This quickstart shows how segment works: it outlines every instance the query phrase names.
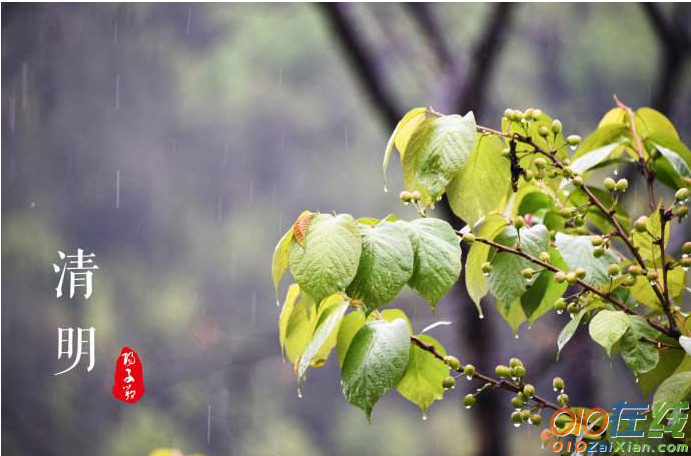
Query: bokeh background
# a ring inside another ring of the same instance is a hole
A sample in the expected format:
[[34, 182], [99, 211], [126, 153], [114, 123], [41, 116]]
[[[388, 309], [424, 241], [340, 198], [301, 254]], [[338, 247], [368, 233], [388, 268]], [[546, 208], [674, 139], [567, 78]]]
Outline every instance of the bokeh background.
[[[312, 371], [299, 400], [290, 364], [281, 360], [277, 337], [277, 308], [268, 271], [274, 244], [302, 210], [348, 212], [357, 216], [416, 215], [397, 200], [401, 170], [392, 165], [389, 194], [382, 191], [381, 158], [392, 123], [409, 107], [428, 104], [444, 112], [475, 110], [482, 124], [497, 126], [504, 108], [539, 107], [562, 120], [568, 133], [588, 134], [612, 104], [613, 93], [632, 106], [653, 105], [672, 118], [687, 145], [691, 140], [690, 8], [686, 5], [590, 4], [349, 4], [2, 4], [2, 446], [7, 455], [143, 456], [160, 447], [210, 455], [536, 455], [540, 445], [536, 430], [511, 426], [509, 397], [498, 392], [467, 411], [458, 402], [471, 386], [463, 382], [423, 420], [417, 408], [392, 392], [377, 405], [370, 425], [360, 411], [347, 405], [340, 394], [337, 365]], [[547, 316], [515, 338], [488, 301], [482, 321], [460, 287], [444, 299], [436, 316], [413, 293], [404, 293], [396, 304], [410, 312], [416, 330], [436, 320], [454, 321], [432, 333], [461, 358], [489, 368], [520, 353], [535, 383], [545, 389], [556, 372], [566, 376], [572, 401], [608, 407], [616, 401], [642, 398], [629, 372], [579, 335], [555, 362], [555, 339], [568, 316]], [[74, 253], [77, 247], [96, 254], [95, 294], [88, 300], [55, 298], [57, 251]], [[96, 367], [88, 374], [83, 366], [55, 378], [66, 362], [57, 358], [57, 327], [96, 327]], [[142, 358], [147, 395], [132, 407], [111, 398], [114, 361], [124, 345], [135, 347]]]

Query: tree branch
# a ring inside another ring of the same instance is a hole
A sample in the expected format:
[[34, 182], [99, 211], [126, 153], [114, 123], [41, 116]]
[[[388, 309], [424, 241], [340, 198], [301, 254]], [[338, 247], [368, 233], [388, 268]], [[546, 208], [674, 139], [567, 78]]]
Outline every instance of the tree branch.
[[[495, 379], [489, 376], [476, 371], [472, 376], [473, 378], [481, 380], [493, 386], [494, 388], [503, 389], [510, 392], [517, 393], [522, 391], [521, 387], [515, 383], [504, 380]], [[434, 345], [426, 343], [417, 337], [415, 336], [411, 336], [411, 341], [420, 348], [430, 353], [443, 362], [445, 362], [443, 355], [437, 351]], [[541, 408], [549, 408], [557, 411], [561, 407], [535, 394], [531, 399]], [[463, 368], [462, 366], [455, 371], [463, 374]]]
[[345, 55], [350, 60], [353, 67], [357, 69], [356, 74], [366, 95], [376, 107], [376, 111], [390, 130], [394, 129], [400, 117], [401, 111], [396, 104], [393, 97], [388, 93], [385, 75], [380, 71], [375, 53], [360, 36], [352, 18], [348, 11], [350, 4], [332, 3], [321, 3], [319, 4], [330, 24], [332, 30], [342, 48]]

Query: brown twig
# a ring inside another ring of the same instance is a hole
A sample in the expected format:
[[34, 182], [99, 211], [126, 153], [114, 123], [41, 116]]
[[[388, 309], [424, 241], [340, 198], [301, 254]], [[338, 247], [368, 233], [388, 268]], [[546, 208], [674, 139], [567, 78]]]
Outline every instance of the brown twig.
[[[481, 380], [495, 388], [504, 390], [515, 393], [522, 392], [522, 388], [515, 383], [504, 380], [495, 379], [479, 372], [475, 372], [472, 377]], [[432, 354], [439, 360], [444, 361], [444, 357], [432, 344], [428, 344], [415, 336], [411, 336], [411, 341], [420, 348]], [[535, 394], [531, 399], [541, 408], [549, 408], [557, 411], [561, 407]], [[463, 369], [462, 367], [456, 370], [457, 372], [462, 373]]]

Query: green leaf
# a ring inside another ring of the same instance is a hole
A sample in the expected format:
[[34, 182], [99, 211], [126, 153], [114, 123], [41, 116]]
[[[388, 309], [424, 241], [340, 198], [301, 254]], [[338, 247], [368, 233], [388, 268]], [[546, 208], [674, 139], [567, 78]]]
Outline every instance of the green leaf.
[[[444, 389], [442, 385], [443, 380], [449, 375], [449, 367], [443, 362], [430, 353], [411, 342], [409, 362], [406, 370], [397, 387], [398, 392], [405, 398], [418, 405], [425, 415], [429, 408], [434, 401], [443, 399]], [[438, 341], [428, 335], [418, 335], [419, 339], [428, 344], [432, 344], [441, 355], [446, 356], [444, 348]]]
[[496, 209], [507, 194], [511, 184], [510, 166], [509, 161], [502, 156], [503, 142], [495, 136], [478, 135], [473, 151], [465, 164], [451, 182], [447, 189], [449, 205], [454, 213], [468, 224], [472, 226], [482, 217]]
[[346, 315], [342, 321], [338, 333], [336, 346], [339, 364], [342, 367], [348, 349], [355, 335], [365, 323], [365, 316], [363, 312], [359, 311], [355, 311]]
[[680, 345], [684, 350], [687, 354], [691, 355], [691, 337], [684, 336], [680, 336], [679, 339], [679, 343]]
[[[412, 325], [408, 317], [403, 310], [399, 309], [385, 309], [380, 312], [380, 318], [386, 321], [391, 322], [395, 321], [397, 319], [401, 319], [405, 321], [408, 327], [411, 334], [413, 333]], [[370, 318], [375, 319], [371, 315]]]
[[573, 236], [562, 233], [557, 233], [555, 240], [556, 246], [563, 259], [568, 266], [569, 270], [573, 271], [579, 267], [584, 268], [587, 272], [583, 281], [592, 286], [599, 286], [607, 283], [611, 280], [608, 271], [609, 264], [618, 263], [617, 257], [611, 251], [606, 250], [604, 255], [599, 258], [595, 258], [593, 253], [594, 249], [590, 236]]
[[344, 361], [341, 376], [341, 382], [346, 400], [351, 404], [364, 410], [369, 420], [374, 405], [388, 390], [397, 385], [404, 374], [408, 365], [410, 346], [410, 332], [404, 320], [398, 319], [392, 322], [380, 320], [366, 323], [355, 335], [350, 345]]
[[383, 163], [383, 170], [384, 180], [386, 184], [386, 176], [391, 153], [395, 145], [399, 152], [402, 158], [410, 138], [419, 125], [424, 121], [427, 109], [423, 107], [416, 107], [407, 112], [398, 123], [388, 141], [386, 147]]
[[685, 356], [683, 350], [667, 350], [660, 354], [660, 358], [659, 362], [655, 368], [641, 375], [639, 378], [638, 384], [644, 394], [647, 396], [659, 385], [666, 379], [672, 375], [682, 362]]
[[[549, 270], [543, 270], [534, 284], [520, 299], [523, 310], [530, 323], [534, 322], [541, 316], [553, 308], [554, 302], [563, 295], [569, 285], [565, 282], [560, 284], [554, 280], [555, 273]], [[567, 267], [560, 255], [554, 248], [549, 250], [551, 264], [563, 270]]]
[[[479, 242], [474, 242], [470, 248], [466, 262], [466, 271], [465, 275], [466, 287], [469, 295], [476, 306], [480, 315], [482, 315], [482, 311], [480, 305], [481, 299], [488, 293], [489, 289], [486, 279], [481, 269], [482, 264], [487, 261], [490, 250], [490, 246]], [[483, 221], [481, 225], [475, 232], [477, 236], [492, 240], [500, 233], [507, 224], [506, 218], [496, 215], [491, 215]]]
[[[658, 311], [662, 310], [659, 300], [652, 287], [649, 280], [642, 275], [637, 277], [633, 286], [629, 288], [630, 293], [637, 302]], [[676, 268], [668, 271], [668, 286], [670, 297], [674, 298], [680, 295], [684, 288], [685, 284], [685, 272], [680, 268]]]
[[289, 260], [289, 265], [291, 273], [302, 289], [319, 303], [325, 297], [344, 290], [352, 281], [356, 274], [361, 252], [361, 240], [357, 225], [350, 215], [342, 214], [335, 216], [324, 214], [318, 214], [312, 218], [307, 231], [304, 248], [297, 243], [293, 243], [290, 249]]
[[408, 222], [399, 221], [394, 222], [405, 229], [413, 246], [414, 256], [414, 269], [408, 284], [413, 289], [434, 308], [443, 295], [449, 291], [458, 279], [461, 271], [461, 251], [458, 237], [452, 227], [445, 221], [433, 218], [423, 218]]
[[444, 192], [448, 183], [453, 179], [467, 161], [471, 154], [474, 146], [476, 134], [476, 127], [474, 115], [470, 112], [464, 116], [454, 115], [428, 118], [420, 124], [411, 137], [402, 160], [404, 182], [407, 190], [412, 191], [419, 190], [422, 195], [422, 203], [429, 206], [436, 201]]
[[579, 173], [584, 173], [595, 167], [602, 162], [608, 159], [612, 152], [616, 150], [621, 145], [618, 143], [612, 143], [586, 153], [575, 159], [571, 165], [570, 165], [573, 170]]
[[271, 265], [274, 289], [277, 303], [278, 303], [278, 288], [282, 277], [288, 267], [289, 261], [289, 254], [290, 248], [293, 242], [293, 230], [292, 226], [281, 238], [275, 248], [272, 259], [272, 267]]
[[688, 176], [691, 165], [691, 151], [677, 138], [661, 132], [653, 132], [644, 142], [647, 150], [652, 151], [656, 148], [660, 153], [659, 157], [654, 162], [657, 179], [661, 182], [670, 187], [676, 189], [686, 185], [683, 178]]
[[558, 350], [557, 355], [557, 361], [559, 358], [560, 352], [571, 339], [577, 330], [582, 319], [585, 314], [600, 306], [599, 304], [592, 304], [583, 308], [576, 314], [570, 320], [562, 329], [557, 339], [557, 346]]
[[626, 138], [626, 134], [628, 131], [628, 127], [622, 123], [613, 123], [615, 124], [600, 125], [595, 131], [585, 138], [574, 153], [574, 161], [576, 161], [582, 157], [592, 153], [597, 150], [612, 144], [619, 143]]
[[630, 324], [628, 316], [622, 311], [601, 310], [592, 319], [589, 326], [589, 332], [592, 339], [604, 348], [608, 356], [611, 356], [611, 350], [614, 344], [619, 341], [628, 329]]
[[653, 399], [653, 404], [656, 404], [662, 401], [669, 403], [673, 403], [681, 401], [685, 401], [691, 399], [691, 372], [681, 372], [673, 375], [664, 381], [662, 383], [655, 392]]
[[646, 137], [654, 133], [659, 133], [664, 134], [679, 140], [679, 136], [671, 121], [659, 111], [648, 107], [642, 107], [635, 112], [635, 122], [637, 127], [637, 131], [639, 135]]
[[324, 308], [321, 316], [320, 314], [317, 326], [298, 363], [297, 372], [299, 388], [303, 381], [308, 368], [313, 365], [318, 366], [324, 364], [332, 348], [336, 345], [339, 326], [348, 307], [349, 303], [339, 295], [335, 295], [328, 298], [320, 307]]
[[294, 304], [300, 294], [299, 284], [291, 284], [287, 292], [285, 301], [279, 317], [279, 342], [282, 352], [284, 353], [290, 317], [294, 309]]
[[651, 340], [656, 340], [662, 334], [650, 326], [644, 318], [637, 316], [628, 316], [630, 325], [621, 340], [620, 347], [620, 353], [625, 363], [637, 377], [655, 368], [659, 362], [660, 358], [657, 346], [651, 343], [640, 341], [644, 337]]
[[[530, 261], [519, 256], [508, 252], [497, 252], [492, 261], [493, 269], [488, 278], [489, 287], [492, 294], [495, 298], [498, 306], [507, 308], [526, 292], [528, 283], [521, 275], [522, 270], [529, 267], [537, 271], [542, 269]], [[541, 252], [549, 250], [549, 233], [544, 225], [540, 224], [529, 228], [520, 228], [520, 246], [523, 251], [537, 257]], [[495, 238], [495, 242], [506, 246], [515, 247], [518, 241], [518, 233], [514, 227], [506, 227], [500, 235]]]
[[399, 225], [388, 222], [383, 222], [373, 227], [361, 225], [360, 230], [362, 238], [362, 250], [356, 276], [347, 289], [347, 294], [352, 298], [362, 299], [367, 310], [375, 309], [393, 300], [407, 282], [412, 277], [414, 264], [414, 256], [413, 247], [405, 229]]
[[286, 357], [290, 361], [294, 363], [303, 353], [312, 335], [313, 327], [316, 320], [315, 304], [311, 298], [303, 293], [300, 294], [299, 300], [295, 301], [290, 287], [286, 299], [286, 303], [279, 319], [279, 333], [283, 333], [281, 344]]

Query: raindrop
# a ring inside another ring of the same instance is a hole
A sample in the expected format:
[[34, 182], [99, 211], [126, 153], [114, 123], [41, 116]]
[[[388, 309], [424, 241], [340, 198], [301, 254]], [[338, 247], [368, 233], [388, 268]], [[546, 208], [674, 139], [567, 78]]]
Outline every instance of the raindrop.
[[428, 419], [428, 415], [425, 413], [423, 413], [422, 418], [423, 421], [427, 421]]
[[300, 389], [298, 389], [297, 392], [298, 398], [301, 399], [302, 399], [303, 395], [302, 397], [302, 393]]
[[120, 104], [120, 74], [118, 73], [116, 74], [115, 87], [115, 111], [119, 110]]
[[210, 444], [211, 423], [211, 407], [212, 406], [208, 405], [207, 414], [207, 445]]
[[[473, 376], [471, 375], [466, 375], [466, 379], [468, 380], [472, 380], [473, 378]], [[468, 407], [466, 408], [471, 408], [469, 407]]]
[[487, 277], [491, 274], [488, 272], [483, 272], [483, 274], [486, 278]]
[[255, 325], [256, 323], [256, 309], [257, 305], [256, 292], [255, 290], [252, 294], [251, 315], [251, 325]]
[[349, 149], [348, 133], [348, 129], [347, 125], [344, 125], [344, 132], [345, 146], [345, 150], [348, 151]]
[[279, 87], [282, 87], [282, 74], [284, 69], [282, 68], [280, 68], [279, 71]]
[[466, 409], [470, 409], [472, 407], [470, 405], [466, 405], [465, 407]]
[[682, 267], [683, 271], [686, 272], [689, 270], [689, 267]]
[[187, 24], [186, 27], [186, 35], [190, 35], [191, 20], [192, 12], [190, 7], [188, 10]]
[[484, 319], [485, 317], [483, 313], [480, 313], [479, 315], [479, 319]]
[[16, 117], [16, 102], [14, 97], [12, 96], [9, 100], [9, 118], [10, 130], [13, 135], [15, 133]]
[[515, 336], [515, 339], [519, 339], [519, 334], [515, 334], [514, 338]]
[[560, 309], [555, 312], [559, 315], [563, 314], [564, 310], [563, 312], [563, 309]]
[[521, 425], [521, 423], [513, 423], [513, 425], [515, 428], [519, 428]]
[[119, 210], [120, 204], [120, 170], [116, 170], [116, 200], [115, 204], [116, 210]]

